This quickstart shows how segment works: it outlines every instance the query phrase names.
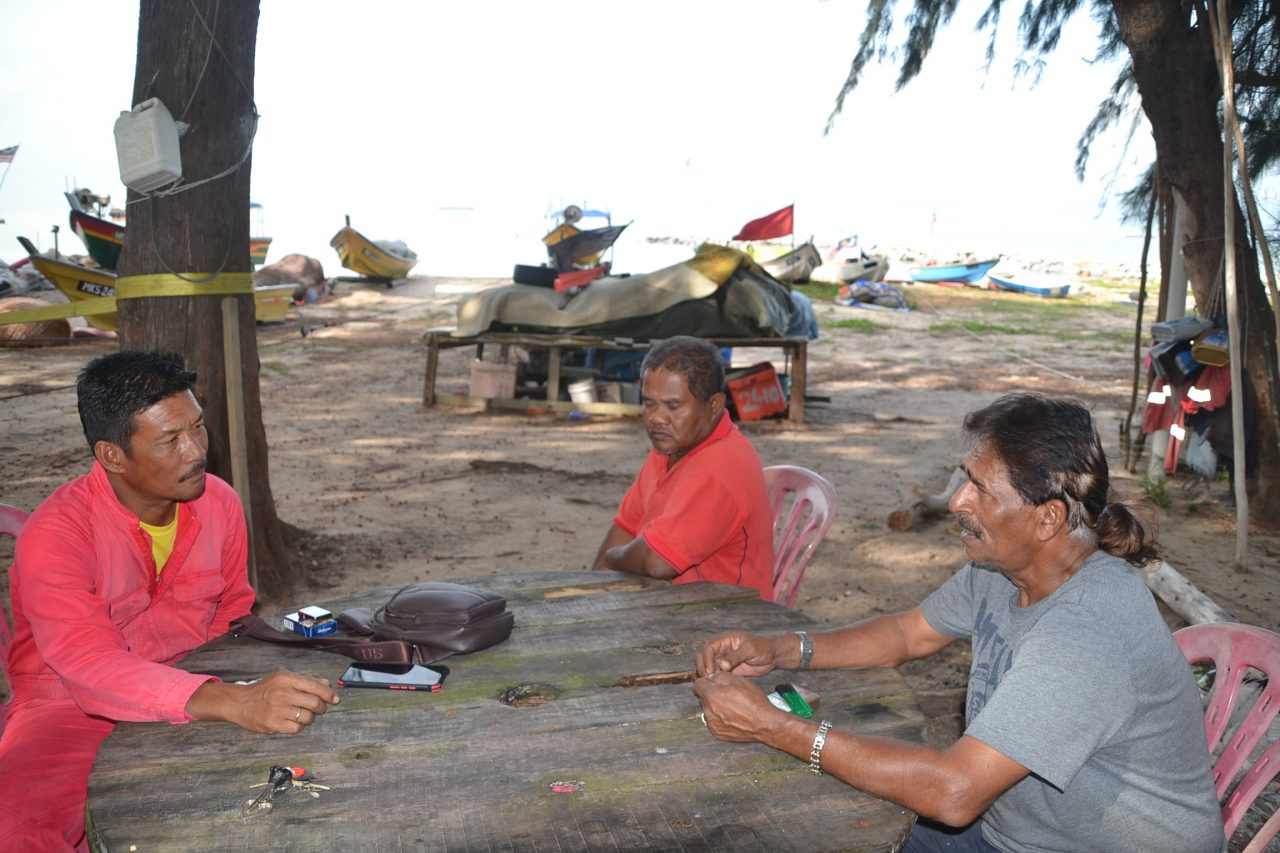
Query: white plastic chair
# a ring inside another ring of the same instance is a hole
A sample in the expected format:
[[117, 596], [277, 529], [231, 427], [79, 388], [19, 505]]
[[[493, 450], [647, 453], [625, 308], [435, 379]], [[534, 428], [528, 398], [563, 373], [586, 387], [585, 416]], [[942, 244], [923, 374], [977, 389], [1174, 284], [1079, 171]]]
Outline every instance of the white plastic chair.
[[765, 484], [774, 518], [774, 567], [773, 590], [775, 602], [791, 608], [797, 597], [803, 576], [815, 551], [833, 521], [836, 505], [836, 495], [833, 486], [824, 478], [812, 471], [799, 466], [779, 465], [764, 468]]
[[[1250, 763], [1251, 756], [1265, 737], [1280, 708], [1280, 635], [1258, 627], [1233, 623], [1202, 623], [1176, 631], [1173, 636], [1190, 663], [1212, 662], [1215, 670], [1213, 685], [1206, 710], [1206, 735], [1211, 755], [1223, 746], [1212, 768], [1216, 791], [1221, 803], [1226, 838], [1230, 839], [1249, 808], [1280, 771], [1280, 740], [1273, 741], [1258, 758]], [[1280, 813], [1274, 812], [1244, 849], [1243, 853], [1261, 853], [1280, 832]], [[1236, 708], [1245, 674], [1251, 669], [1261, 672], [1268, 679], [1250, 708]], [[1244, 718], [1229, 732], [1234, 710]], [[1245, 771], [1233, 788], [1234, 783], [1241, 770]]]
[[[5, 504], [0, 504], [0, 535], [6, 535], [16, 537], [28, 518], [29, 514], [15, 507]], [[0, 668], [4, 672], [6, 683], [9, 683], [9, 675], [7, 667], [8, 649], [12, 639], [12, 634], [8, 619], [4, 612], [0, 608]], [[0, 702], [0, 732], [3, 732], [7, 714], [9, 701]]]

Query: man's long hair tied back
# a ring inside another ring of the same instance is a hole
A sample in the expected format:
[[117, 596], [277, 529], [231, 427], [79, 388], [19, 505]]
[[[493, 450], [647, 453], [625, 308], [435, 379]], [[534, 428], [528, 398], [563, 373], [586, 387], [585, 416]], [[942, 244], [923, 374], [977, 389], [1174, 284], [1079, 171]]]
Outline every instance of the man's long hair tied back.
[[1122, 558], [1136, 566], [1144, 566], [1160, 558], [1158, 545], [1127, 504], [1111, 497], [1108, 465], [1088, 408], [1074, 400], [1049, 398], [1033, 392], [1005, 395], [986, 407], [968, 414], [962, 426], [974, 445], [993, 449], [1005, 466], [1012, 486], [1030, 505], [1037, 506], [1056, 499], [1067, 505], [1069, 534], [1078, 540], [1094, 543], [1108, 554]]

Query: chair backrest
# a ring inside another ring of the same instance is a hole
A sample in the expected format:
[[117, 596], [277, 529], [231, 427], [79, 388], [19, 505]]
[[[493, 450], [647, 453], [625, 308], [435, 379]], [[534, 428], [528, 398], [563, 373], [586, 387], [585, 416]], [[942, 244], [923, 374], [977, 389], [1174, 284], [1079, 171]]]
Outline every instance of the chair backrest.
[[[1253, 802], [1280, 771], [1280, 740], [1272, 741], [1261, 756], [1252, 762], [1232, 790], [1232, 783], [1249, 762], [1280, 710], [1280, 635], [1258, 627], [1233, 623], [1203, 623], [1183, 628], [1173, 635], [1190, 663], [1212, 662], [1215, 669], [1212, 689], [1206, 709], [1206, 736], [1210, 754], [1217, 754], [1213, 770], [1216, 792], [1222, 804], [1225, 835], [1230, 838]], [[1273, 838], [1280, 834], [1280, 814], [1279, 810], [1272, 814], [1245, 849], [1244, 853], [1264, 850]], [[1241, 695], [1246, 673], [1251, 669], [1262, 673], [1267, 679], [1250, 708], [1236, 707]], [[1231, 732], [1233, 719], [1242, 717]]]
[[764, 468], [764, 480], [774, 519], [774, 601], [792, 608], [798, 594], [802, 578], [816, 549], [832, 523], [836, 507], [836, 495], [833, 486], [824, 478], [814, 472], [799, 466], [779, 465]]
[[[5, 504], [0, 504], [0, 535], [7, 535], [16, 538], [26, 521], [29, 514], [15, 507]], [[12, 635], [8, 617], [0, 606], [0, 671], [4, 672], [6, 682], [8, 682], [8, 649], [12, 639]], [[4, 727], [7, 716], [8, 702], [0, 703], [0, 732], [3, 732]]]

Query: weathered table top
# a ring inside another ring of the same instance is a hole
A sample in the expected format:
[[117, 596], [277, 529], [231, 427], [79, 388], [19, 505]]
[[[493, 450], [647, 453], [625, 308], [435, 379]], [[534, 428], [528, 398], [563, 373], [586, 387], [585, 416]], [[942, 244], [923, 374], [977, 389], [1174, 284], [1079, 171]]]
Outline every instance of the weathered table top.
[[[224, 723], [120, 724], [99, 753], [88, 790], [96, 839], [114, 851], [193, 850], [399, 851], [406, 850], [757, 850], [761, 851], [898, 850], [914, 822], [911, 812], [857, 791], [828, 776], [814, 776], [802, 761], [759, 745], [722, 744], [706, 733], [688, 680], [624, 687], [628, 676], [688, 671], [701, 644], [722, 629], [744, 628], [768, 633], [817, 626], [798, 612], [758, 600], [753, 591], [717, 584], [678, 585], [607, 572], [498, 573], [461, 581], [504, 593], [517, 624], [505, 644], [445, 662], [452, 671], [440, 692], [342, 689], [342, 702], [298, 736], [252, 734]], [[855, 732], [921, 741], [922, 717], [907, 685], [893, 669], [856, 672], [775, 673], [760, 680], [765, 689], [787, 679], [819, 695], [819, 715]], [[281, 669], [337, 680], [349, 661], [334, 654], [276, 646], [245, 638], [223, 637], [190, 654], [182, 667], [234, 682]], [[276, 798], [273, 810], [246, 819], [242, 808], [273, 765], [302, 765], [332, 789], [316, 798], [292, 791]], [[385, 588], [344, 601], [316, 602], [333, 610], [383, 603], [393, 591]], [[513, 695], [546, 697], [523, 705], [501, 701]]]

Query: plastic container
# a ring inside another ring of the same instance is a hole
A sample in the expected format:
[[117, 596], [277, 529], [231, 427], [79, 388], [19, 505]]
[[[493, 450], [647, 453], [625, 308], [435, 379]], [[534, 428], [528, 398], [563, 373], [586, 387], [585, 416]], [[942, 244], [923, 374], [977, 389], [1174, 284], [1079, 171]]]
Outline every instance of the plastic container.
[[568, 392], [571, 400], [576, 403], [581, 404], [592, 403], [596, 402], [595, 383], [591, 378], [579, 381], [568, 384]]
[[788, 401], [772, 363], [763, 362], [746, 369], [730, 371], [726, 378], [726, 383], [739, 420], [757, 420], [782, 414], [788, 410]]
[[514, 398], [515, 392], [516, 365], [473, 360], [471, 365], [470, 388], [470, 396], [491, 399], [507, 399]]
[[1229, 339], [1227, 330], [1215, 329], [1202, 334], [1193, 344], [1191, 350], [1192, 356], [1196, 362], [1208, 366], [1221, 367], [1229, 363]]
[[182, 176], [178, 126], [160, 99], [151, 98], [136, 105], [131, 111], [121, 112], [114, 125], [114, 131], [121, 181], [129, 188], [145, 193], [171, 183]]

